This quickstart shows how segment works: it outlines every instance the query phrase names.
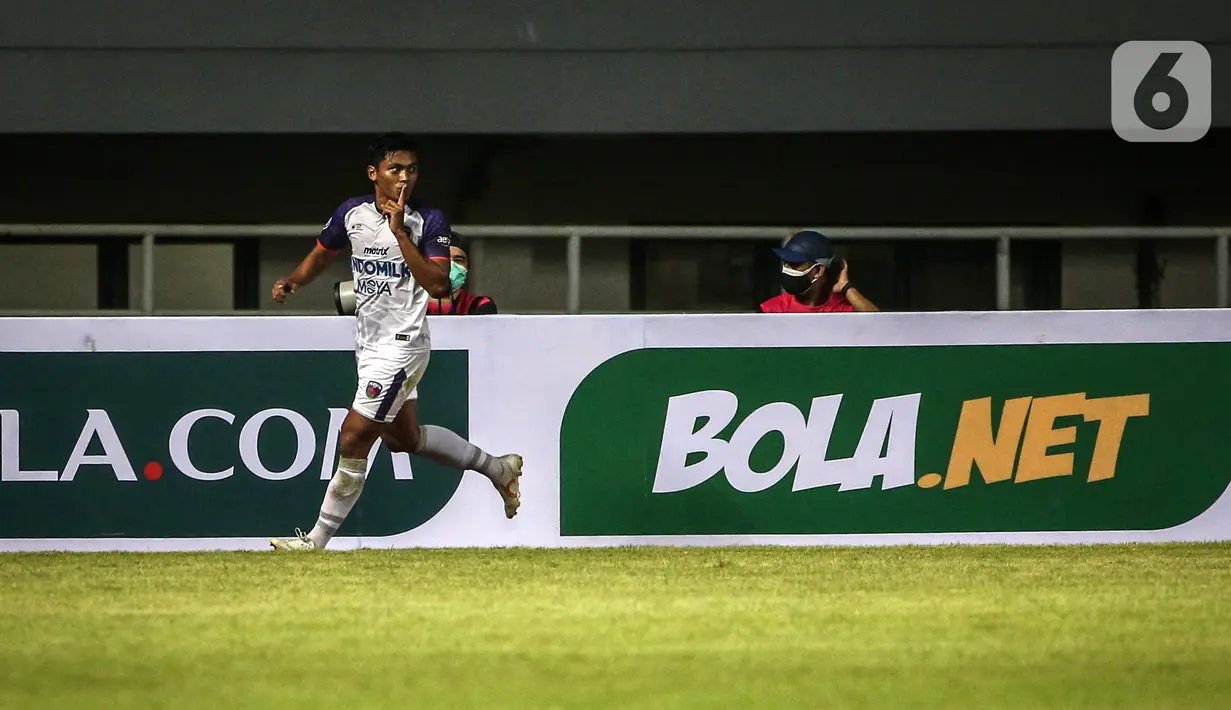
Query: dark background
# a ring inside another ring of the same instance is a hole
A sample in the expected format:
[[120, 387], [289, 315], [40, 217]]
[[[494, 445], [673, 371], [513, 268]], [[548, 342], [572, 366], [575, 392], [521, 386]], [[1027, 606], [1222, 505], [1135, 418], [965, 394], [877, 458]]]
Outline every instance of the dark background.
[[[0, 12], [0, 222], [321, 223], [343, 198], [369, 190], [363, 175], [363, 146], [369, 131], [406, 130], [421, 136], [424, 171], [418, 195], [444, 208], [456, 224], [859, 225], [1210, 225], [1231, 223], [1224, 179], [1229, 153], [1231, 6], [1224, 2], [1075, 4], [1055, 2], [787, 2], [483, 2], [476, 0], [391, 5], [378, 3], [100, 2], [6, 2]], [[762, 242], [615, 240], [585, 246], [588, 310], [695, 310], [740, 308], [773, 292], [773, 262]], [[1116, 242], [1098, 245], [1044, 241], [1013, 243], [1015, 308], [1201, 305], [1213, 289], [1168, 299], [1164, 279], [1209, 280], [1213, 243]], [[1109, 126], [1109, 61], [1116, 46], [1129, 38], [1201, 40], [1214, 58], [1214, 129], [1196, 144], [1129, 144]], [[992, 242], [885, 242], [845, 244], [865, 291], [886, 309], [994, 308]], [[564, 251], [563, 240], [488, 240], [474, 279], [514, 309], [553, 310]], [[292, 268], [305, 245], [283, 240], [231, 240], [227, 307], [257, 307], [272, 273]], [[132, 243], [86, 239], [97, 269], [98, 307], [132, 308]], [[1132, 293], [1085, 298], [1078, 287], [1128, 266]]]

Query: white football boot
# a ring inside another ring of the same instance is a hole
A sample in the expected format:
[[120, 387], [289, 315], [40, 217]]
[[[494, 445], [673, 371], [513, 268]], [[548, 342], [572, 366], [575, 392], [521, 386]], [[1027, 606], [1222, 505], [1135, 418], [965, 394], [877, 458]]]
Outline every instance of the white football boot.
[[275, 550], [286, 551], [311, 551], [317, 549], [314, 542], [301, 529], [296, 528], [296, 538], [271, 538], [270, 544]]
[[502, 485], [493, 483], [503, 499], [506, 517], [512, 519], [516, 514], [520, 505], [520, 488], [519, 479], [522, 474], [523, 458], [517, 454], [507, 454], [499, 457], [504, 469], [510, 476], [506, 483]]

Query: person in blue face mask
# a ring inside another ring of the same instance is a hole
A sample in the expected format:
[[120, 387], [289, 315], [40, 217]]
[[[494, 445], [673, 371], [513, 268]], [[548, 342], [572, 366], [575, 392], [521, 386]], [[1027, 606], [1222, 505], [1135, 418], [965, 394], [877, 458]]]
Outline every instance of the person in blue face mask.
[[469, 266], [469, 240], [455, 231], [451, 231], [451, 244], [450, 248], [451, 260], [449, 278], [452, 291], [448, 297], [431, 299], [428, 304], [428, 315], [479, 315], [494, 314], [498, 312], [495, 302], [491, 298], [474, 294], [464, 288], [467, 279]]

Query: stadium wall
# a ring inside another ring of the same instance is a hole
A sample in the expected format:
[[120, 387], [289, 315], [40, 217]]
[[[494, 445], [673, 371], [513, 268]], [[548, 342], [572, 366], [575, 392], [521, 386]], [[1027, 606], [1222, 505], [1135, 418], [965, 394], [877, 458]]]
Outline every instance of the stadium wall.
[[[454, 429], [491, 453], [520, 452], [526, 460], [521, 513], [509, 522], [487, 480], [374, 449], [369, 485], [334, 545], [339, 549], [403, 547], [808, 544], [1068, 543], [1231, 539], [1231, 443], [1225, 435], [1231, 311], [1154, 311], [856, 314], [817, 319], [806, 316], [504, 316], [431, 320], [434, 358], [421, 388], [421, 420]], [[353, 395], [353, 320], [344, 317], [255, 318], [0, 319], [0, 550], [256, 549], [313, 521], [335, 458], [337, 428]]]
[[[1116, 46], [1128, 39], [1185, 39], [1206, 42], [1215, 67], [1231, 61], [1231, 8], [1221, 0], [1120, 1], [1113, 10], [1069, 3], [893, 0], [864, 5], [835, 0], [801, 3], [792, 0], [586, 3], [552, 0], [511, 3], [494, 0], [361, 6], [317, 0], [283, 4], [234, 0], [104, 3], [81, 0], [33, 0], [0, 4], [0, 97], [0, 132], [238, 133], [365, 132], [398, 127], [423, 133], [591, 133], [1107, 129], [1110, 59]], [[1214, 124], [1231, 122], [1231, 76], [1214, 72]], [[405, 100], [390, 96], [390, 86], [400, 87]]]

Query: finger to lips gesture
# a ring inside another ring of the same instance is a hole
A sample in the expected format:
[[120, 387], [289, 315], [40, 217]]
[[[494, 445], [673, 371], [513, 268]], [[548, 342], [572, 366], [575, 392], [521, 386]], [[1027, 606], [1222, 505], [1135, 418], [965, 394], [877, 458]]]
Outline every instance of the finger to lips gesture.
[[404, 228], [406, 197], [406, 187], [402, 187], [399, 191], [398, 199], [396, 201], [388, 200], [381, 206], [381, 210], [389, 219], [390, 226], [395, 232]]

